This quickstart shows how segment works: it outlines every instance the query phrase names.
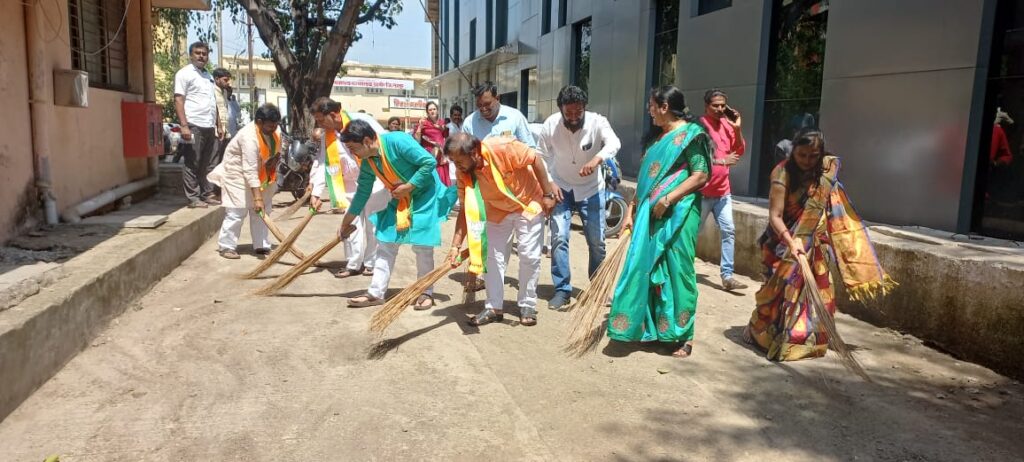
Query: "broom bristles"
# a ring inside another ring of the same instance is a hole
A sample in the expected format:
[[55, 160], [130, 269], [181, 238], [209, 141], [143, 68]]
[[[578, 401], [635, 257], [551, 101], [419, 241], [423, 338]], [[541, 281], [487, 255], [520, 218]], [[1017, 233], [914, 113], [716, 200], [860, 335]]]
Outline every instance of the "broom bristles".
[[[425, 290], [433, 285], [445, 275], [454, 269], [449, 264], [442, 264], [394, 296], [372, 315], [369, 326], [371, 332], [381, 333], [389, 327]], [[465, 261], [469, 255], [469, 250], [465, 249], [460, 255], [460, 260]]]
[[334, 236], [330, 241], [325, 244], [315, 252], [303, 260], [298, 263], [288, 271], [277, 278], [269, 284], [254, 292], [255, 295], [268, 296], [273, 295], [293, 282], [300, 275], [342, 241], [339, 236]]
[[243, 279], [251, 279], [257, 277], [278, 261], [289, 249], [294, 243], [315, 214], [312, 210], [304, 220], [297, 225], [288, 236], [285, 240], [281, 242], [279, 246], [258, 265], [252, 270], [242, 276]]
[[294, 213], [298, 211], [306, 202], [310, 198], [311, 192], [310, 190], [307, 190], [302, 197], [298, 199], [292, 204], [281, 212], [280, 219], [283, 220], [287, 220], [291, 218]]
[[807, 299], [814, 310], [814, 314], [824, 328], [825, 332], [828, 337], [828, 346], [835, 351], [844, 367], [861, 377], [868, 382], [873, 382], [866, 372], [857, 360], [852, 351], [841, 338], [836, 327], [833, 315], [827, 310], [818, 288], [814, 274], [805, 255], [800, 253], [797, 258], [804, 280], [805, 284], [801, 295]]
[[[258, 214], [272, 234], [273, 234], [279, 243], [284, 241], [287, 237], [270, 217], [265, 211], [262, 213]], [[289, 248], [290, 253], [300, 260], [305, 258], [305, 254], [294, 245]]]
[[581, 293], [577, 300], [569, 305], [572, 314], [565, 352], [574, 357], [579, 357], [595, 349], [603, 337], [601, 316], [605, 311], [605, 305], [614, 292], [626, 256], [630, 241], [630, 234], [628, 230], [620, 236], [620, 241], [612, 252], [608, 255], [595, 272], [589, 287]]

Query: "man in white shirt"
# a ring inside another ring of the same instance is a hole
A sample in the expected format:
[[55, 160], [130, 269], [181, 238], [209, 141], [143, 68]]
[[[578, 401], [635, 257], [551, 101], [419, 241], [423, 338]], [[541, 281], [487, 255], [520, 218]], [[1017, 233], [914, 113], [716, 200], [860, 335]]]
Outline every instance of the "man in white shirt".
[[[375, 119], [363, 113], [348, 113], [342, 109], [342, 104], [327, 97], [320, 97], [313, 103], [311, 111], [318, 125], [324, 132], [320, 139], [320, 147], [311, 167], [310, 178], [311, 206], [319, 211], [324, 200], [328, 200], [331, 206], [340, 210], [347, 209], [356, 192], [360, 168], [359, 162], [338, 139], [338, 135], [351, 120], [364, 120], [379, 134], [387, 132]], [[373, 224], [368, 217], [385, 207], [390, 197], [379, 180], [374, 183], [373, 192], [362, 212], [352, 223], [357, 229], [343, 242], [348, 262], [345, 268], [335, 273], [337, 278], [345, 278], [357, 275], [372, 275], [378, 245]], [[338, 166], [332, 159], [336, 157]]]
[[459, 104], [454, 104], [450, 109], [450, 120], [447, 126], [449, 132], [449, 136], [463, 131], [463, 109]]
[[467, 118], [463, 126], [463, 130], [481, 141], [490, 136], [510, 136], [536, 149], [537, 145], [529, 130], [527, 121], [520, 111], [514, 108], [502, 105], [499, 100], [497, 87], [493, 82], [487, 81], [472, 89], [476, 99], [476, 111]]
[[195, 42], [189, 46], [190, 63], [177, 72], [174, 79], [174, 99], [176, 112], [180, 123], [182, 144], [179, 148], [184, 150], [185, 167], [183, 171], [183, 180], [185, 194], [191, 208], [221, 204], [214, 195], [213, 186], [206, 178], [214, 166], [211, 161], [216, 152], [217, 141], [224, 129], [219, 123], [216, 95], [217, 88], [211, 75], [205, 68], [208, 61], [209, 49], [208, 45], [202, 42]]
[[605, 227], [605, 213], [604, 180], [601, 174], [601, 165], [606, 160], [614, 158], [622, 145], [606, 118], [596, 113], [586, 111], [587, 93], [577, 86], [562, 87], [557, 98], [559, 112], [550, 116], [545, 122], [537, 142], [555, 187], [552, 188], [559, 202], [551, 213], [552, 253], [551, 267], [555, 294], [549, 302], [549, 309], [562, 310], [568, 302], [572, 291], [568, 240], [572, 215], [576, 211], [581, 218], [589, 251], [589, 275], [592, 276], [605, 257], [604, 231]]

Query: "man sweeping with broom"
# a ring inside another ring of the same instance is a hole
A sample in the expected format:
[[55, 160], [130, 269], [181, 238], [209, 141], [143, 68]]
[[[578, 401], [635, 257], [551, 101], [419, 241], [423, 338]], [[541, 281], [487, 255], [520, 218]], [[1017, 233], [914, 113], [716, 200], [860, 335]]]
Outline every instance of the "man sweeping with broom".
[[[226, 212], [218, 240], [220, 256], [229, 259], [240, 259], [236, 249], [243, 222], [251, 209], [255, 214], [268, 213], [276, 187], [276, 171], [282, 145], [277, 129], [282, 115], [276, 106], [266, 103], [256, 110], [253, 122], [239, 130], [225, 149], [222, 161], [208, 176], [208, 180], [221, 188], [223, 206]], [[250, 217], [250, 228], [255, 254], [269, 254], [271, 244], [268, 238], [268, 228], [263, 220]]]
[[[407, 244], [412, 246], [417, 262], [417, 278], [422, 278], [434, 269], [434, 248], [441, 245], [441, 223], [445, 220], [455, 200], [455, 189], [445, 187], [437, 176], [435, 157], [420, 146], [413, 137], [403, 132], [391, 132], [378, 135], [371, 125], [362, 120], [352, 120], [339, 137], [349, 151], [361, 160], [357, 189], [340, 226], [339, 235], [342, 239], [348, 238], [354, 230], [352, 224], [363, 211], [372, 192], [374, 182], [379, 178], [393, 198], [383, 210], [370, 217], [369, 221], [376, 225], [376, 235], [379, 245], [368, 293], [349, 299], [349, 307], [365, 307], [383, 304], [400, 245]], [[432, 288], [427, 287], [416, 301], [413, 309], [422, 310], [434, 307]]]
[[481, 325], [503, 320], [504, 281], [506, 258], [513, 233], [518, 243], [518, 257], [520, 262], [518, 306], [522, 325], [530, 326], [536, 325], [536, 288], [540, 270], [543, 220], [542, 213], [549, 213], [556, 203], [545, 165], [534, 149], [510, 137], [491, 137], [481, 141], [466, 133], [459, 133], [448, 138], [445, 144], [445, 152], [458, 168], [458, 194], [463, 207], [458, 219], [447, 262], [454, 267], [460, 263], [460, 248], [468, 233], [470, 266], [469, 272], [475, 274], [485, 273], [486, 301], [484, 310], [471, 320], [472, 325]]
[[[353, 120], [364, 120], [379, 134], [386, 133], [383, 127], [371, 117], [361, 113], [350, 114], [343, 110], [341, 103], [324, 96], [317, 99], [311, 107], [311, 111], [317, 124], [323, 131], [320, 141], [320, 149], [312, 165], [310, 177], [311, 207], [319, 211], [325, 198], [329, 200], [332, 208], [344, 211], [348, 208], [355, 195], [360, 168], [359, 162], [338, 138], [339, 133]], [[362, 212], [354, 221], [355, 231], [344, 242], [345, 251], [348, 265], [334, 274], [340, 279], [357, 275], [372, 276], [377, 250], [376, 230], [368, 217], [383, 208], [390, 197], [379, 180], [375, 181], [371, 196]]]

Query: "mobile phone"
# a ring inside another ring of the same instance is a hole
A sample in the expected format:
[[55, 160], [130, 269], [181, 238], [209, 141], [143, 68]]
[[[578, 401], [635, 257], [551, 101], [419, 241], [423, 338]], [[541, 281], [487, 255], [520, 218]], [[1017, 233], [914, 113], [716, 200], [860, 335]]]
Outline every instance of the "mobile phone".
[[733, 121], [737, 119], [738, 115], [736, 111], [732, 108], [730, 106], [726, 106], [724, 113], [726, 117]]

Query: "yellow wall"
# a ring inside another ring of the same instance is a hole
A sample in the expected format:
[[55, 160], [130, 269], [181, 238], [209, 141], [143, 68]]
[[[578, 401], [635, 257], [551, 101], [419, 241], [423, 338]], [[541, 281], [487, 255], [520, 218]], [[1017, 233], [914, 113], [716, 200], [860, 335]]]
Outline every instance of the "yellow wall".
[[[128, 50], [129, 92], [120, 92], [89, 88], [89, 108], [51, 107], [48, 129], [50, 149], [49, 156], [54, 193], [59, 211], [63, 210], [103, 191], [145, 177], [147, 164], [146, 159], [125, 159], [123, 154], [120, 101], [139, 101], [143, 99], [142, 34], [139, 2], [131, 2], [125, 26]], [[33, 181], [31, 130], [27, 94], [28, 69], [24, 54], [26, 47], [22, 2], [0, 2], [0, 99], [6, 108], [0, 112], [0, 125], [5, 132], [0, 138], [0, 173], [3, 179], [0, 185], [0, 241], [10, 238], [21, 212], [20, 202], [25, 194], [26, 186]], [[48, 78], [46, 99], [52, 101], [52, 74], [55, 69], [71, 69], [71, 57], [67, 5], [65, 0], [37, 2], [36, 8], [45, 8], [46, 17], [61, 23], [59, 37], [53, 34], [57, 31], [42, 19], [42, 34], [46, 39], [44, 65]]]

